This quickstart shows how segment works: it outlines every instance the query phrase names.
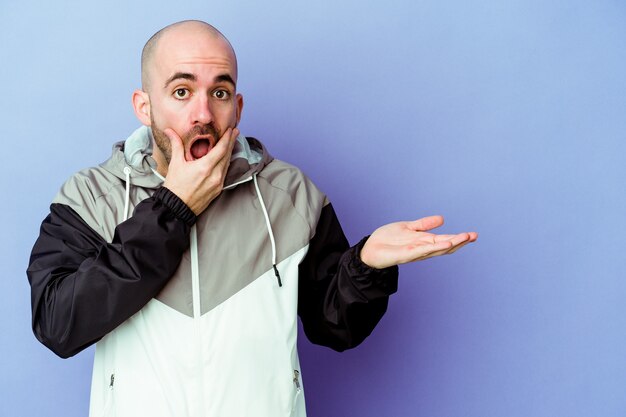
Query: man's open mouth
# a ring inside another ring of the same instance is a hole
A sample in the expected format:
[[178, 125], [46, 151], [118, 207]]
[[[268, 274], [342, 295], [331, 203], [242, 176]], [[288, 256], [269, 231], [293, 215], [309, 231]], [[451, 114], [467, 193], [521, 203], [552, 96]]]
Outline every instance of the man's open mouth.
[[202, 158], [204, 156], [215, 146], [215, 139], [211, 136], [198, 136], [192, 141], [190, 148], [190, 153], [193, 158], [196, 159]]

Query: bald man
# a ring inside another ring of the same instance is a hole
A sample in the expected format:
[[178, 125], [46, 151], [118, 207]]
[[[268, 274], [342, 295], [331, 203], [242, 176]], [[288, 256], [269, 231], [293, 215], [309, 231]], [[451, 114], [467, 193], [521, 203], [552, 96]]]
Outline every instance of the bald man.
[[350, 248], [328, 199], [297, 168], [273, 158], [259, 140], [241, 135], [237, 128], [243, 109], [243, 96], [237, 92], [237, 60], [231, 45], [219, 31], [202, 21], [182, 21], [162, 29], [147, 42], [142, 55], [142, 88], [131, 95], [134, 111], [142, 126], [116, 146], [107, 162], [72, 175], [56, 196], [33, 249], [27, 274], [32, 288], [33, 330], [37, 338], [59, 356], [70, 357], [96, 342], [90, 405], [90, 416], [199, 416], [302, 416], [306, 415], [296, 343], [298, 315], [309, 340], [340, 351], [356, 346], [369, 335], [386, 310], [389, 297], [397, 288], [397, 265], [451, 253], [477, 238], [476, 232], [441, 236], [428, 232], [444, 222], [440, 216], [385, 225]]

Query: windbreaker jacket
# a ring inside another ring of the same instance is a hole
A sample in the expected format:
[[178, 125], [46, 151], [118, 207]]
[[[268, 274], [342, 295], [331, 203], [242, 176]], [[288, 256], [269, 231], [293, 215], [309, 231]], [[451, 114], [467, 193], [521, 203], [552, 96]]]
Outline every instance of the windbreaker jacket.
[[39, 340], [61, 357], [69, 357], [97, 342], [91, 393], [90, 416], [150, 417], [304, 416], [306, 412], [296, 343], [298, 314], [308, 339], [340, 351], [357, 345], [369, 335], [386, 310], [389, 295], [397, 290], [397, 267], [377, 271], [360, 262], [359, 252], [365, 240], [350, 248], [332, 208], [324, 195], [295, 167], [272, 158], [257, 139], [238, 137], [223, 191], [199, 217], [163, 185], [151, 155], [152, 138], [149, 129], [142, 127], [124, 142], [115, 144], [111, 158], [100, 166], [77, 173], [66, 182], [54, 200], [33, 249], [27, 274], [32, 288], [33, 331]]

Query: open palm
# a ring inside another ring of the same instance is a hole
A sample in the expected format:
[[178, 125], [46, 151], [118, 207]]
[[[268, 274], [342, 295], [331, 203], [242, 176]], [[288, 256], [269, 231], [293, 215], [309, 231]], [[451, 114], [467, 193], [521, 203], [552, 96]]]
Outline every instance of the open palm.
[[479, 235], [475, 232], [467, 232], [456, 234], [435, 234], [427, 231], [443, 225], [443, 216], [430, 216], [418, 220], [390, 223], [375, 230], [366, 242], [361, 252], [361, 260], [371, 267], [380, 269], [394, 265], [412, 262], [446, 254], [451, 254], [468, 243], [475, 241]]

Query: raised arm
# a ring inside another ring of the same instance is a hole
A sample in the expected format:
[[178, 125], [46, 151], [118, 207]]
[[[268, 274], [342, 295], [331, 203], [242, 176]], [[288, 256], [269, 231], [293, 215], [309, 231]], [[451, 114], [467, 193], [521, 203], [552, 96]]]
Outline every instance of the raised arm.
[[[151, 197], [138, 204], [132, 217], [117, 226], [112, 242], [108, 242], [94, 230], [70, 207], [62, 204], [52, 204], [50, 214], [43, 222], [39, 237], [34, 246], [27, 272], [31, 286], [31, 297], [33, 316], [33, 331], [40, 341], [61, 357], [69, 357], [97, 341], [138, 311], [164, 287], [176, 270], [183, 254], [189, 245], [189, 232], [198, 215], [221, 193], [233, 146], [238, 133], [237, 129], [228, 129], [212, 152], [197, 160], [189, 161], [185, 160], [182, 140], [169, 128], [167, 132], [172, 142], [172, 156], [164, 186]], [[87, 196], [92, 192], [85, 189]]]
[[43, 221], [39, 236], [32, 250], [27, 274], [31, 286], [32, 324], [34, 333], [40, 341], [58, 355], [65, 358], [73, 355], [94, 343], [138, 311], [159, 292], [176, 270], [181, 258], [189, 243], [189, 231], [196, 218], [192, 211], [174, 194], [166, 188], [161, 188], [151, 197], [138, 204], [132, 217], [116, 227], [113, 241], [109, 243], [95, 231], [70, 207], [62, 204], [53, 204], [49, 216]]
[[322, 211], [315, 235], [310, 244], [308, 254], [300, 265], [299, 312], [306, 335], [314, 343], [324, 345], [340, 351], [357, 346], [371, 333], [386, 311], [389, 296], [397, 290], [398, 272], [397, 265], [455, 252], [463, 246], [478, 239], [475, 232], [450, 235], [436, 235], [425, 231], [443, 225], [442, 216], [433, 216], [410, 222], [397, 222], [380, 227], [372, 235], [361, 240], [357, 245], [350, 248], [331, 205], [327, 205]]

